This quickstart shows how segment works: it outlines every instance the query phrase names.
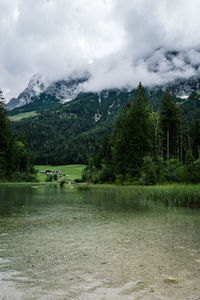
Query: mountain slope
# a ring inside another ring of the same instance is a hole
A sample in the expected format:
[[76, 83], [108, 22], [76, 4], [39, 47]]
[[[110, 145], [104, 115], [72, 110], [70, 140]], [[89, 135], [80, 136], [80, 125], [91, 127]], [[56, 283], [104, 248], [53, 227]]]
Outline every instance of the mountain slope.
[[117, 95], [119, 91], [112, 91], [99, 94], [92, 94], [94, 93], [81, 94], [74, 100], [65, 104], [60, 108], [56, 110], [47, 111], [40, 114], [33, 118], [23, 119], [19, 122], [13, 122], [12, 125], [16, 134], [25, 134], [27, 137], [27, 142], [32, 152], [36, 154], [36, 163], [48, 163], [57, 164], [85, 162], [89, 156], [95, 153], [96, 149], [103, 141], [105, 135], [110, 133], [114, 119], [118, 111], [127, 101], [127, 92], [121, 93], [119, 98]]
[[[16, 135], [26, 135], [29, 148], [34, 153], [37, 164], [57, 164], [80, 163], [85, 163], [87, 159], [95, 154], [99, 145], [103, 143], [104, 137], [110, 133], [112, 129], [114, 121], [120, 109], [126, 104], [130, 98], [131, 102], [134, 97], [135, 90], [130, 91], [124, 90], [106, 90], [99, 93], [80, 93], [76, 94], [79, 89], [81, 84], [85, 82], [85, 79], [78, 79], [73, 81], [59, 81], [44, 89], [38, 81], [38, 85], [42, 90], [38, 96], [29, 90], [29, 94], [32, 100], [27, 104], [16, 108], [8, 113], [14, 117], [15, 122], [12, 122], [13, 129]], [[146, 92], [153, 110], [157, 110], [159, 106], [164, 90], [168, 86], [185, 112], [189, 122], [200, 117], [200, 101], [197, 95], [200, 91], [200, 76], [194, 76], [187, 79], [178, 79], [163, 86], [146, 87]], [[76, 98], [71, 100], [72, 95]], [[65, 98], [67, 94], [70, 98]], [[62, 101], [67, 99], [70, 101]]]
[[[144, 66], [149, 78], [149, 82], [169, 82], [161, 86], [154, 86], [153, 91], [163, 89], [168, 85], [175, 95], [183, 98], [181, 99], [185, 99], [194, 91], [200, 91], [200, 63], [198, 62], [200, 53], [200, 49], [194, 49], [191, 51], [179, 51], [167, 50], [163, 48], [158, 48], [151, 52], [151, 54], [141, 59], [144, 64]], [[57, 107], [62, 103], [70, 101], [76, 98], [81, 92], [90, 91], [89, 86], [93, 86], [92, 82], [96, 80], [94, 73], [84, 73], [78, 76], [74, 74], [69, 78], [52, 82], [51, 83], [46, 80], [39, 74], [33, 76], [25, 90], [16, 98], [11, 99], [6, 108], [10, 111], [14, 110], [13, 114], [25, 112], [33, 110], [38, 111], [51, 109]], [[123, 84], [127, 87], [125, 83]]]
[[[85, 93], [79, 94], [77, 98], [63, 105], [56, 109], [41, 112], [34, 117], [23, 119], [17, 122], [12, 122], [12, 126], [16, 135], [26, 135], [29, 148], [35, 155], [36, 163], [41, 164], [57, 164], [80, 163], [85, 163], [89, 157], [94, 155], [99, 147], [103, 142], [106, 135], [110, 134], [117, 114], [122, 107], [127, 103], [128, 99], [133, 99], [134, 95], [134, 91], [130, 92], [124, 91], [113, 90], [111, 91], [105, 91], [99, 94], [95, 93]], [[188, 117], [190, 121], [200, 116], [200, 102], [193, 92], [187, 100], [181, 98], [177, 98]], [[158, 89], [147, 89], [147, 93], [152, 107], [157, 108], [163, 93], [162, 88]]]
[[15, 114], [34, 110], [36, 111], [40, 111], [55, 108], [59, 106], [63, 103], [73, 100], [80, 93], [82, 84], [87, 80], [87, 77], [65, 80], [61, 80], [54, 82], [49, 85], [45, 86], [40, 76], [35, 74], [30, 81], [27, 88], [16, 98], [11, 99], [6, 106], [6, 110], [11, 111], [11, 114]]

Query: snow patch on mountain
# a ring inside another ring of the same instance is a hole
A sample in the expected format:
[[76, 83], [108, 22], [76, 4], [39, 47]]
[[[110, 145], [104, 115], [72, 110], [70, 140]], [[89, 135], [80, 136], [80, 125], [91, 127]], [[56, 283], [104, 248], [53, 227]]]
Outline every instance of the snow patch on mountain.
[[20, 94], [18, 98], [12, 98], [6, 106], [7, 111], [8, 110], [12, 110], [19, 107], [26, 105], [32, 102], [37, 101], [37, 97], [38, 97], [43, 93], [45, 93], [48, 97], [48, 95], [53, 96], [57, 99], [62, 103], [68, 102], [72, 100], [77, 97], [78, 94], [83, 91], [83, 83], [88, 79], [86, 78], [81, 78], [57, 81], [49, 84], [45, 83], [40, 75], [34, 75], [32, 79], [30, 81], [27, 88]]
[[94, 117], [95, 121], [95, 123], [99, 121], [101, 119], [102, 115], [98, 113], [96, 113]]
[[[143, 59], [144, 63], [148, 66], [148, 71], [158, 77], [159, 77], [159, 83], [152, 85], [146, 84], [147, 89], [151, 94], [157, 91], [164, 91], [167, 86], [174, 95], [186, 101], [188, 96], [193, 92], [200, 92], [200, 63], [198, 59], [194, 60], [192, 54], [189, 56], [186, 52], [172, 51], [167, 51], [163, 49], [157, 49], [149, 56]], [[109, 97], [110, 90], [115, 90], [118, 97], [123, 91], [130, 92], [134, 89], [127, 85], [125, 87], [111, 89], [95, 90], [91, 89], [91, 83], [94, 79], [92, 74], [86, 73], [80, 77], [77, 75], [70, 78], [49, 83], [43, 79], [41, 75], [34, 75], [30, 81], [26, 89], [16, 98], [11, 99], [5, 108], [9, 110], [26, 105], [39, 99], [40, 95], [44, 95], [47, 100], [47, 108], [48, 106], [48, 96], [53, 96], [57, 102], [64, 103], [71, 101], [77, 97], [80, 93], [91, 92], [98, 95], [99, 99], [99, 105], [105, 99]], [[145, 80], [142, 76], [141, 80], [144, 80], [143, 84], [145, 84]], [[198, 50], [199, 56], [200, 58], [200, 50]], [[161, 74], [166, 74], [163, 78]]]
[[188, 95], [184, 95], [180, 96], [178, 95], [177, 97], [184, 100], [186, 100], [190, 97]]
[[9, 110], [23, 106], [30, 103], [32, 99], [39, 95], [40, 94], [45, 90], [45, 86], [42, 80], [42, 77], [38, 74], [37, 74], [33, 76], [29, 83], [27, 87], [18, 97], [19, 98], [12, 98], [8, 103], [6, 106], [6, 109]]

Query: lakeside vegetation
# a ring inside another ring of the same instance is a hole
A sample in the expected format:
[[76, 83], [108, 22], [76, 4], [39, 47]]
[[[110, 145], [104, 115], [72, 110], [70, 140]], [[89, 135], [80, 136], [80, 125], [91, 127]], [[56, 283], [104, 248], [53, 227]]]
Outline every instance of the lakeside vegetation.
[[163, 205], [171, 207], [175, 206], [178, 207], [190, 207], [190, 208], [194, 207], [199, 208], [200, 206], [200, 184], [195, 185], [191, 184], [186, 185], [180, 184], [168, 184], [164, 185], [144, 186], [121, 186], [114, 184], [84, 184], [77, 186], [80, 191], [86, 192], [88, 191], [96, 193], [103, 193], [107, 194], [115, 193], [120, 194], [122, 198], [126, 199], [127, 196], [131, 197], [131, 199], [140, 201], [150, 201], [163, 204]]
[[[125, 90], [107, 90], [100, 93], [81, 93], [73, 100], [63, 104], [59, 104], [58, 99], [47, 94], [42, 94], [33, 99], [31, 103], [14, 109], [8, 113], [11, 117], [23, 113], [36, 111], [39, 115], [28, 118], [22, 118], [19, 122], [11, 121], [12, 128], [15, 135], [18, 136], [22, 133], [26, 135], [26, 139], [29, 150], [34, 154], [36, 164], [64, 165], [69, 164], [85, 164], [89, 158], [94, 156], [98, 150], [99, 146], [103, 144], [105, 136], [109, 136], [112, 132], [117, 115], [122, 109], [129, 99], [131, 103], [134, 101], [136, 90], [130, 92]], [[200, 113], [200, 103], [198, 93], [199, 79], [195, 82], [188, 80], [189, 96], [187, 100], [180, 98], [177, 94], [177, 89], [170, 86], [171, 92], [175, 94], [174, 98], [180, 108], [183, 110], [187, 125], [190, 128], [195, 121], [199, 119]], [[161, 100], [164, 92], [162, 87], [157, 88], [144, 88], [155, 116], [159, 113]]]
[[0, 89], [0, 181], [36, 181], [36, 173], [33, 167], [33, 163], [32, 158], [27, 148], [23, 137], [16, 138], [13, 134], [10, 127], [10, 122], [5, 109], [3, 101], [4, 100], [2, 91]]
[[[138, 185], [149, 185], [171, 183], [200, 183], [200, 120], [197, 120], [189, 126], [180, 107], [167, 89], [164, 93], [160, 107], [156, 112], [151, 110], [148, 98], [147, 98], [144, 87], [140, 83], [135, 94], [135, 98], [133, 102], [128, 102], [124, 108], [120, 111], [111, 135], [106, 138], [104, 144], [99, 150], [96, 156], [90, 158], [87, 166], [84, 171], [83, 178], [86, 182], [101, 183], [114, 183], [127, 185], [131, 184]], [[199, 95], [193, 95], [195, 101], [199, 102]]]
[[[46, 182], [54, 182], [63, 187], [65, 183], [78, 182], [84, 181], [90, 183], [95, 183], [97, 186], [80, 185], [77, 187], [81, 190], [110, 191], [115, 189], [117, 193], [124, 192], [131, 193], [132, 197], [138, 199], [157, 201], [169, 206], [200, 207], [200, 158], [200, 122], [198, 119], [189, 127], [180, 108], [173, 99], [173, 97], [168, 90], [164, 94], [160, 109], [158, 112], [151, 111], [143, 86], [140, 84], [137, 89], [134, 102], [128, 102], [125, 107], [121, 110], [117, 118], [111, 135], [106, 138], [104, 144], [99, 149], [94, 157], [89, 159], [88, 165], [81, 164], [52, 166], [53, 165], [37, 165], [33, 168], [33, 162], [24, 141], [23, 137], [15, 138], [10, 128], [10, 123], [2, 102], [3, 98], [1, 91], [0, 112], [1, 131], [0, 172], [0, 181], [22, 182], [31, 181], [37, 181], [42, 184]], [[197, 185], [184, 185], [180, 183], [194, 183]], [[111, 185], [102, 185], [107, 182]]]

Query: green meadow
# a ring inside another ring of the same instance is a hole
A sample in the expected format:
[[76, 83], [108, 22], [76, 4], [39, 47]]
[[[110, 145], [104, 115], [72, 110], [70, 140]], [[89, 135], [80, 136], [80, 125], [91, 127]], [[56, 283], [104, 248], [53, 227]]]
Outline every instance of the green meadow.
[[38, 115], [38, 113], [34, 111], [30, 111], [32, 112], [28, 112], [17, 114], [18, 115], [9, 116], [9, 119], [13, 122], [17, 122], [22, 120], [23, 119], [30, 118]]
[[65, 178], [73, 180], [76, 179], [81, 179], [82, 175], [82, 172], [85, 167], [85, 165], [77, 164], [75, 165], [62, 165], [58, 166], [44, 165], [37, 165], [36, 164], [35, 169], [38, 170], [38, 174], [37, 176], [40, 182], [44, 182], [46, 178], [46, 175], [39, 172], [49, 170], [54, 171], [59, 170], [60, 172], [59, 176], [58, 174], [58, 180], [59, 178], [60, 177], [65, 176]]

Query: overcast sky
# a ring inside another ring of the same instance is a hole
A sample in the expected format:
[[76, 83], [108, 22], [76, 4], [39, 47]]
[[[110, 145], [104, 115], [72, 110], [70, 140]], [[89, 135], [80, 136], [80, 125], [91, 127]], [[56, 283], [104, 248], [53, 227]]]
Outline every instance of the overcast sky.
[[[89, 90], [97, 91], [104, 88], [127, 87], [135, 87], [140, 80], [145, 85], [162, 83], [180, 76], [187, 77], [196, 73], [188, 62], [200, 64], [200, 20], [199, 16], [200, 10], [200, 0], [194, 0], [71, 0], [0, 0], [0, 86], [7, 99], [18, 95], [27, 85], [31, 77], [37, 73], [41, 74], [46, 82], [67, 78], [73, 74], [81, 74], [86, 71], [90, 71], [91, 77], [85, 88]], [[170, 64], [165, 57], [166, 50], [175, 50], [182, 51]], [[158, 72], [152, 72], [155, 65]]]

